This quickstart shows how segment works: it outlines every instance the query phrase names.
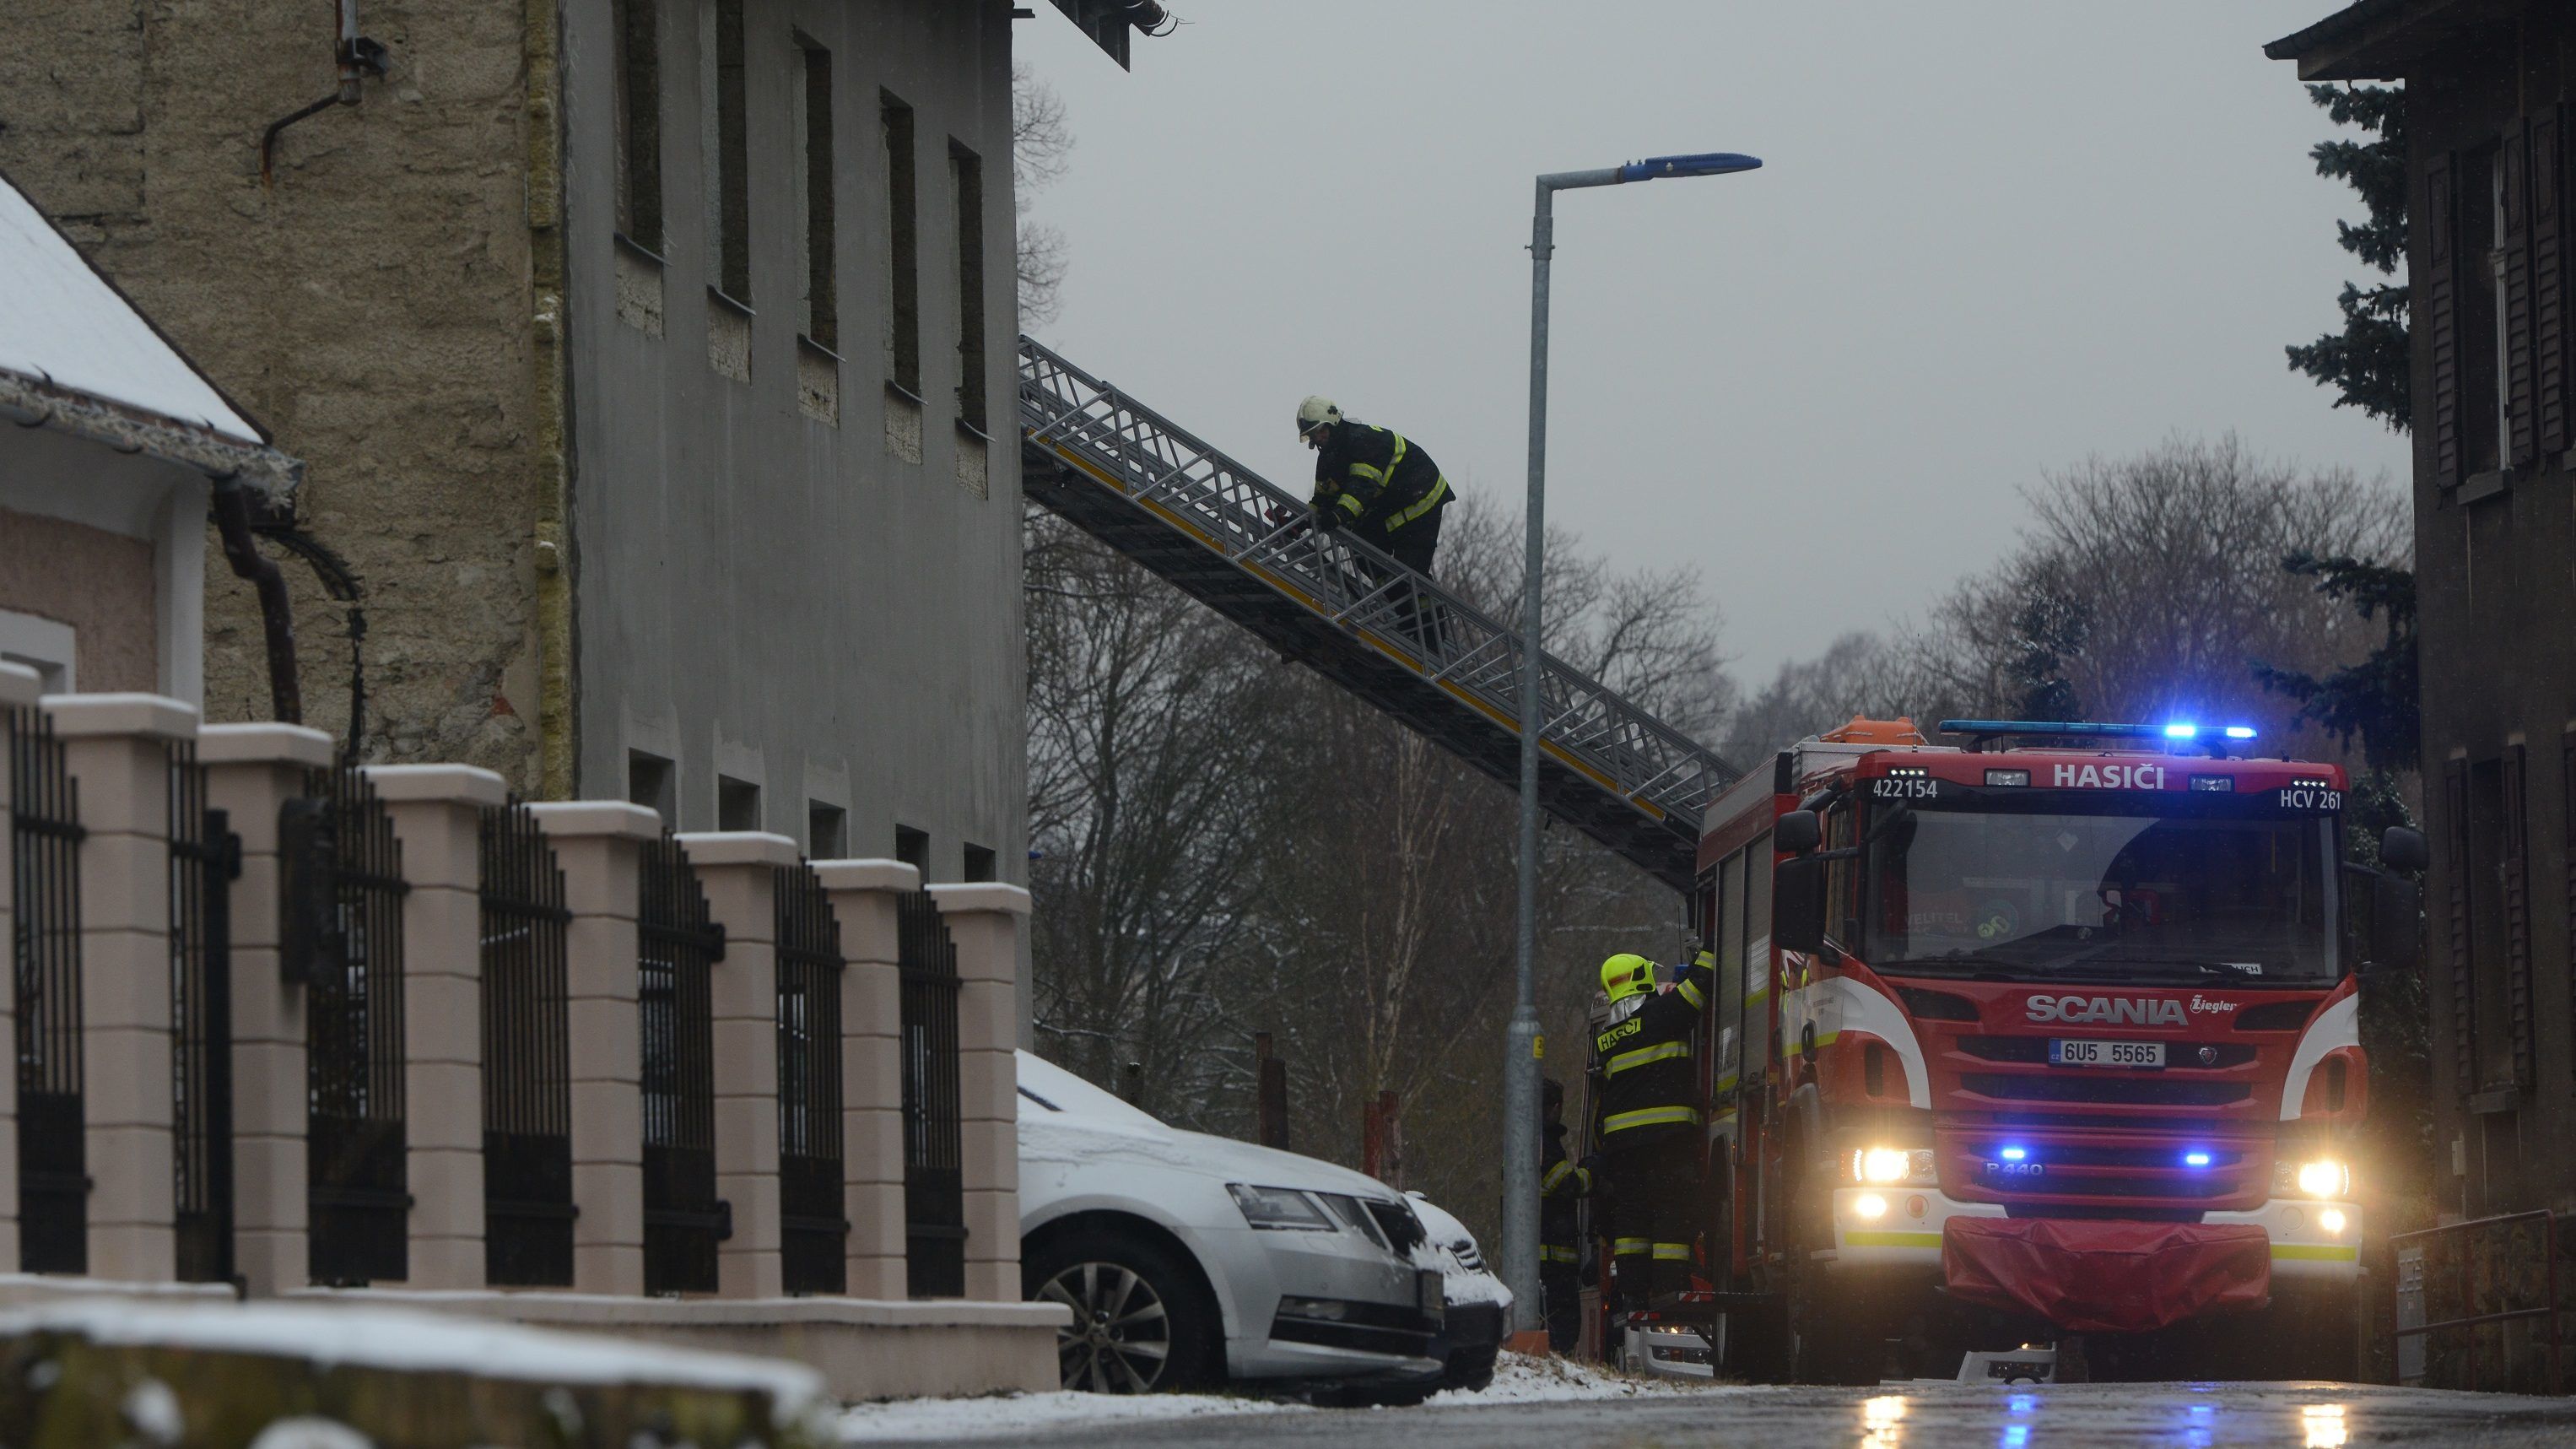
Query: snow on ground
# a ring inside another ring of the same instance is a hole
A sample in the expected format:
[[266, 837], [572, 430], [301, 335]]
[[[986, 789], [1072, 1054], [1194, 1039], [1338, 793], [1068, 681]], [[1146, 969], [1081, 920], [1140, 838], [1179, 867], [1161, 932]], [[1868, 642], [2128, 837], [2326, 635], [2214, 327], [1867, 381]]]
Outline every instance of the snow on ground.
[[[1144, 1423], [1213, 1416], [1316, 1412], [1302, 1403], [1232, 1396], [1167, 1394], [1127, 1396], [1050, 1392], [967, 1399], [911, 1399], [859, 1405], [845, 1411], [840, 1424], [842, 1444], [854, 1445], [1000, 1436], [1053, 1428], [1120, 1422]], [[1499, 1360], [1494, 1381], [1484, 1391], [1444, 1391], [1428, 1401], [1431, 1408], [1667, 1396], [1709, 1391], [1705, 1385], [1632, 1377], [1569, 1360], [1504, 1353]]]
[[1492, 1384], [1480, 1391], [1443, 1391], [1428, 1402], [1435, 1407], [1466, 1407], [1475, 1405], [1625, 1398], [1708, 1392], [1711, 1386], [1705, 1382], [1637, 1377], [1614, 1372], [1597, 1365], [1562, 1358], [1530, 1356], [1506, 1352], [1500, 1355]]
[[989, 1436], [1110, 1422], [1155, 1422], [1212, 1416], [1312, 1411], [1305, 1405], [1271, 1400], [1190, 1394], [1113, 1395], [1060, 1391], [964, 1399], [910, 1399], [858, 1405], [846, 1410], [840, 1422], [841, 1443], [853, 1445]]

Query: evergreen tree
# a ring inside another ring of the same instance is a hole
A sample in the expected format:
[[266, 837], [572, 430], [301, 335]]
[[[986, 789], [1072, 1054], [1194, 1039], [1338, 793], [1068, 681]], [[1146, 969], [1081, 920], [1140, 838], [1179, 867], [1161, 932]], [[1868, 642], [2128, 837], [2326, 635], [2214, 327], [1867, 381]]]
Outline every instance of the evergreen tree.
[[[2395, 275], [2404, 259], [2407, 234], [2404, 93], [2400, 88], [2310, 85], [2310, 96], [2337, 124], [2354, 126], [2377, 139], [2320, 141], [2310, 152], [2320, 175], [2349, 183], [2365, 202], [2369, 219], [2358, 225], [2337, 221], [2340, 245], [2383, 275]], [[2338, 391], [2335, 407], [2355, 406], [2399, 433], [2410, 429], [2409, 393], [2408, 286], [2381, 282], [2365, 289], [2347, 281], [2338, 300], [2345, 320], [2341, 333], [2325, 333], [2312, 344], [2286, 347], [2289, 366]]]
[[2294, 574], [2318, 578], [2317, 593], [2348, 602], [2364, 621], [2385, 618], [2384, 641], [2360, 661], [2320, 677], [2257, 663], [2254, 676], [2267, 688], [2301, 702], [2298, 719], [2317, 722], [2349, 746], [2358, 735], [2369, 766], [2385, 772], [2416, 769], [2420, 751], [2420, 719], [2414, 576], [2410, 570], [2346, 556], [2319, 557], [2302, 551], [2285, 557], [2282, 567]]

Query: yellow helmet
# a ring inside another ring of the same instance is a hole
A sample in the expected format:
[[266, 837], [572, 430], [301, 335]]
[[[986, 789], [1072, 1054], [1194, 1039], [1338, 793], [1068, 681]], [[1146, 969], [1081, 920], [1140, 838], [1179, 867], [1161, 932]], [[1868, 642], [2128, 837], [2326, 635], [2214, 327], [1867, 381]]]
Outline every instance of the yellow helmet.
[[1651, 987], [1654, 979], [1653, 963], [1645, 957], [1631, 953], [1619, 953], [1604, 960], [1601, 969], [1602, 986], [1610, 1001], [1614, 1003]]

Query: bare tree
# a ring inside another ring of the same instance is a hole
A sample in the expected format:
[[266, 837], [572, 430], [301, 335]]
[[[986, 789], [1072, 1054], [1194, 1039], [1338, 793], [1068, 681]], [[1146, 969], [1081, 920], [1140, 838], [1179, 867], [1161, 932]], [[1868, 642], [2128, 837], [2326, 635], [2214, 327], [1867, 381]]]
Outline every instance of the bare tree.
[[1069, 167], [1074, 141], [1061, 97], [1035, 75], [1026, 62], [1014, 62], [1012, 105], [1017, 279], [1020, 315], [1024, 326], [1053, 321], [1060, 308], [1060, 291], [1067, 269], [1067, 240], [1057, 227], [1028, 220], [1035, 193], [1061, 179]]

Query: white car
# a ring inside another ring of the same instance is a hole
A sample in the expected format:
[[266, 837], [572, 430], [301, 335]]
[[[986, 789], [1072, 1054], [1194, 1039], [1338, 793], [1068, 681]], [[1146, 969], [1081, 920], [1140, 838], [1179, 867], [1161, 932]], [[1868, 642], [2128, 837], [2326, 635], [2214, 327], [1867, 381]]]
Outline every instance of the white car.
[[1514, 1297], [1508, 1287], [1488, 1268], [1474, 1237], [1461, 1221], [1416, 1191], [1407, 1193], [1429, 1237], [1416, 1251], [1417, 1261], [1440, 1270], [1444, 1277], [1444, 1370], [1438, 1386], [1447, 1389], [1481, 1390], [1491, 1383]]
[[1315, 1159], [1168, 1126], [1078, 1077], [1024, 1051], [1018, 1054], [1020, 1200], [1024, 1291], [1032, 1299], [1064, 1303], [1073, 1323], [1059, 1332], [1060, 1367], [1066, 1388], [1136, 1393], [1251, 1381], [1313, 1389], [1335, 1401], [1412, 1402], [1441, 1385], [1447, 1276], [1431, 1254], [1414, 1204], [1376, 1180]]

